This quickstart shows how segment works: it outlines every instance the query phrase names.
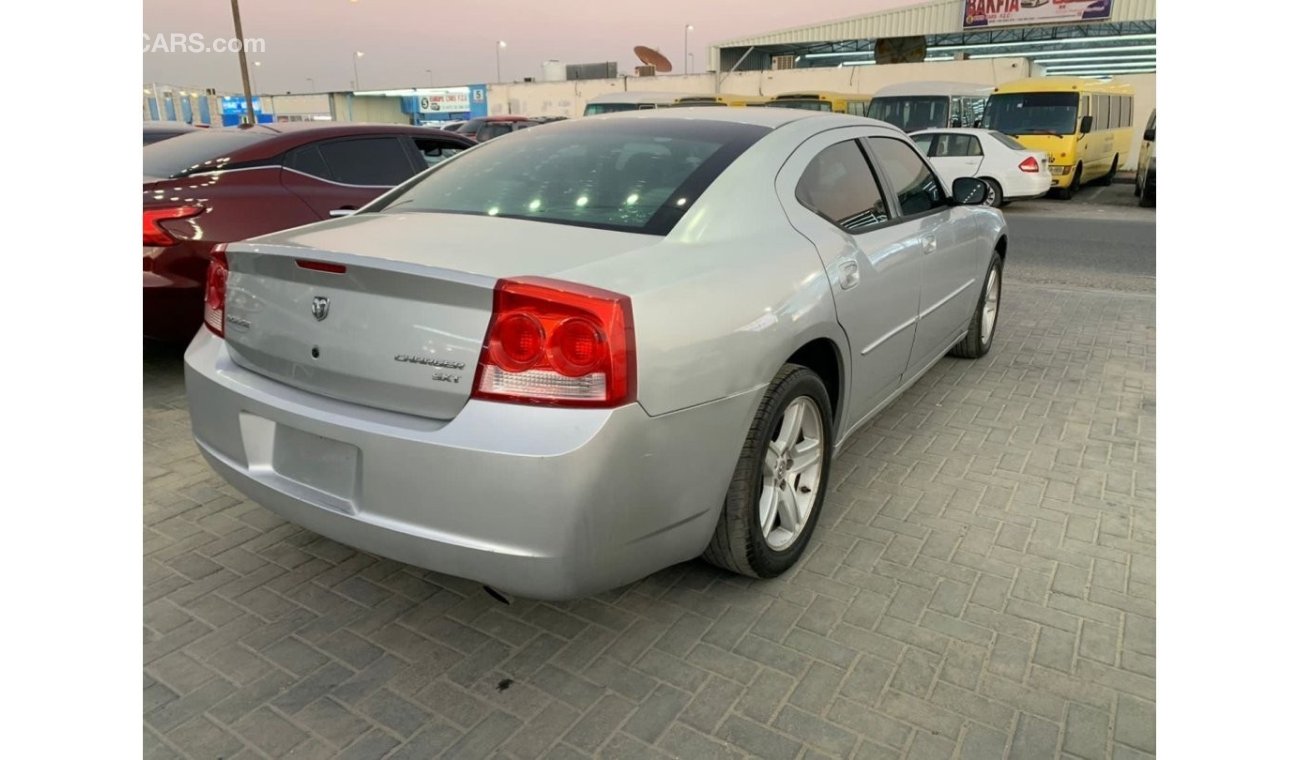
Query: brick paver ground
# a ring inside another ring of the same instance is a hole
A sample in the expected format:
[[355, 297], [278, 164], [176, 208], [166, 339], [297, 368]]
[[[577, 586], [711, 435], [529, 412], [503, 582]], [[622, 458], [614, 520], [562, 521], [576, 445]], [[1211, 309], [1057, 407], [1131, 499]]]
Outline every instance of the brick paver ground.
[[608, 757], [1147, 758], [1155, 752], [1155, 299], [1151, 296], [1011, 284], [994, 351], [979, 362], [946, 359], [875, 422], [854, 437], [835, 466], [825, 512], [803, 562], [781, 579], [756, 583], [696, 562], [673, 567], [621, 590], [569, 604], [496, 603], [477, 586], [355, 551], [293, 526], [241, 497], [209, 470], [191, 441], [178, 353], [146, 351], [144, 403], [144, 728], [146, 757], [537, 758]]

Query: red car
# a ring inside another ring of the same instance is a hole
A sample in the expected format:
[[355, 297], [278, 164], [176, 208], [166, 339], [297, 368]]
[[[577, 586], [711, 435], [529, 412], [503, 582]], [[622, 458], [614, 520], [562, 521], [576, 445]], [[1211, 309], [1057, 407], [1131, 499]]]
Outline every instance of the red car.
[[144, 337], [164, 341], [188, 341], [202, 324], [204, 283], [211, 247], [330, 218], [331, 211], [356, 209], [396, 185], [475, 143], [464, 136], [413, 126], [388, 125], [288, 123], [195, 131], [144, 147], [143, 216]]

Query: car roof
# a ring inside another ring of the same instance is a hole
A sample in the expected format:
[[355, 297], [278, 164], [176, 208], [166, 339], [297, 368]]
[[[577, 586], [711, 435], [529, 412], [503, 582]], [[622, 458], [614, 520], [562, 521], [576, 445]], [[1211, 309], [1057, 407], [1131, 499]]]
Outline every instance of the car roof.
[[269, 124], [250, 125], [211, 130], [198, 130], [173, 139], [197, 140], [206, 135], [228, 135], [234, 131], [263, 138], [225, 151], [224, 155], [232, 164], [270, 159], [296, 147], [321, 140], [328, 139], [365, 136], [405, 135], [427, 139], [432, 136], [459, 143], [466, 147], [473, 146], [474, 141], [458, 133], [432, 130], [414, 125], [322, 122], [286, 122]]
[[486, 121], [490, 122], [513, 121], [527, 121], [530, 117], [519, 115], [498, 115], [496, 116], [490, 116], [484, 117]]

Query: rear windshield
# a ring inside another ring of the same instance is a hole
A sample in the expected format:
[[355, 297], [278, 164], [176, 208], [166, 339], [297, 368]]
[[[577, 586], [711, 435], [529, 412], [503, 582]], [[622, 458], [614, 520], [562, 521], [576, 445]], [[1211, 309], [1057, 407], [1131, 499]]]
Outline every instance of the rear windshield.
[[1006, 146], [1015, 150], [1028, 150], [1025, 146], [1017, 140], [1003, 133], [995, 131], [990, 131], [989, 135], [999, 142]]
[[385, 212], [440, 212], [504, 217], [662, 235], [668, 232], [712, 182], [736, 157], [770, 130], [766, 127], [720, 122], [703, 122], [653, 118], [590, 122], [572, 121], [551, 125], [546, 129], [524, 131], [484, 144], [449, 160], [370, 210]]
[[634, 103], [588, 103], [584, 110], [584, 115], [596, 115], [633, 110], [637, 110], [640, 106]]
[[949, 127], [949, 111], [950, 99], [946, 96], [880, 97], [873, 99], [867, 111], [867, 116], [884, 121], [907, 131], [935, 128]]
[[143, 172], [145, 176], [168, 178], [179, 176], [192, 170], [217, 169], [225, 162], [221, 160], [236, 150], [245, 148], [272, 137], [273, 133], [248, 131], [237, 129], [212, 129], [189, 133], [146, 146], [143, 150]]

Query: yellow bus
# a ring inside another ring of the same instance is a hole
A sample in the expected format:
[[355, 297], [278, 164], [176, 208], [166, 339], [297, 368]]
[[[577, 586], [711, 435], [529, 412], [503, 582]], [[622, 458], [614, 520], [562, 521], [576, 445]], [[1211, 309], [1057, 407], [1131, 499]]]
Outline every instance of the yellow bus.
[[768, 98], [727, 94], [718, 94], [714, 95], [693, 95], [680, 97], [667, 107], [747, 107], [764, 105], [770, 102]]
[[1131, 143], [1133, 116], [1133, 89], [1130, 85], [1110, 84], [1087, 78], [1045, 77], [1024, 79], [996, 87], [990, 96], [984, 116], [983, 126], [1012, 136], [1031, 150], [1045, 152], [1049, 155], [1053, 186], [1063, 198], [1071, 198], [1082, 184], [1097, 179], [1108, 185], [1118, 169], [1126, 163]]
[[869, 94], [819, 92], [800, 92], [777, 95], [764, 105], [771, 107], [784, 107], [865, 116], [872, 98]]

